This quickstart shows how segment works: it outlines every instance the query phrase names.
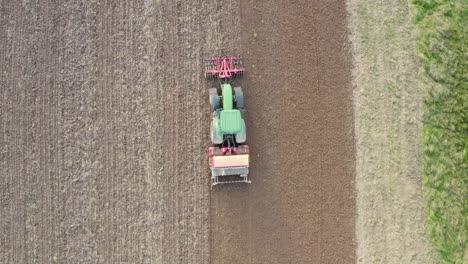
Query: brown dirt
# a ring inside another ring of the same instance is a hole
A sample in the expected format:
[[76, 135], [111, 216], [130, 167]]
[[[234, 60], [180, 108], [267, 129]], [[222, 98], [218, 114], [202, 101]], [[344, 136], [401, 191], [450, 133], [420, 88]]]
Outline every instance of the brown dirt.
[[252, 186], [223, 186], [214, 190], [211, 197], [211, 263], [353, 263], [355, 259], [353, 236], [354, 232], [354, 153], [352, 101], [352, 88], [350, 82], [350, 65], [346, 52], [346, 10], [344, 1], [321, 1], [312, 3], [308, 1], [253, 1], [245, 0], [241, 2], [242, 49], [249, 72], [243, 81], [246, 99], [249, 144], [252, 150]]
[[[286, 4], [274, 1], [144, 1], [108, 1], [0, 1], [0, 167], [0, 263], [209, 263], [354, 263], [354, 161], [350, 68], [346, 53], [346, 11], [344, 1], [297, 2]], [[209, 107], [207, 103], [207, 82], [201, 77], [202, 59], [211, 55], [244, 55], [249, 73], [242, 83], [246, 94], [249, 141], [253, 151], [252, 186], [224, 186], [210, 191], [205, 152], [208, 145]]]
[[385, 263], [389, 264], [404, 263], [437, 263], [441, 261], [425, 230], [425, 223], [426, 214], [424, 206], [423, 186], [421, 173], [422, 163], [422, 122], [424, 86], [419, 77], [420, 61], [417, 55], [414, 27], [408, 1], [390, 0], [361, 0], [349, 2], [349, 25], [354, 60], [353, 77], [355, 86], [354, 93], [356, 152], [356, 234], [357, 248], [356, 253], [359, 263]]

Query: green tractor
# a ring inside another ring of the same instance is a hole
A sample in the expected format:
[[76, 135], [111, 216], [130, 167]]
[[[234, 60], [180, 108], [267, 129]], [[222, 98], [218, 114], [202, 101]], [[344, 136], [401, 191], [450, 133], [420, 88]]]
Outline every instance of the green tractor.
[[246, 125], [243, 117], [244, 113], [244, 96], [241, 87], [232, 87], [230, 83], [232, 76], [242, 76], [245, 70], [242, 66], [242, 58], [230, 57], [228, 58], [221, 58], [207, 59], [205, 62], [205, 78], [217, 78], [221, 88], [221, 94], [219, 94], [217, 88], [210, 88], [209, 93], [210, 105], [214, 111], [211, 126], [210, 135], [213, 146], [208, 149], [209, 164], [211, 171], [211, 181], [212, 186], [219, 184], [232, 183], [251, 183], [249, 176], [249, 169], [250, 165], [249, 158], [250, 153], [249, 146], [245, 144], [246, 140]]
[[225, 83], [221, 85], [221, 97], [216, 88], [212, 88], [209, 90], [210, 104], [214, 110], [213, 115], [213, 119], [211, 123], [211, 140], [214, 145], [221, 145], [224, 141], [228, 146], [233, 145], [242, 144], [246, 142], [246, 129], [245, 122], [243, 118], [244, 106], [244, 96], [241, 87], [236, 87], [232, 88], [231, 84]]

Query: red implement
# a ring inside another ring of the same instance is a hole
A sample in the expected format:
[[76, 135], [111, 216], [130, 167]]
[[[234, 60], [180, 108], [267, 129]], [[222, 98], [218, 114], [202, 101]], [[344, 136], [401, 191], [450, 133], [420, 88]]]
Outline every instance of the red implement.
[[251, 182], [248, 176], [249, 172], [249, 147], [246, 145], [242, 145], [237, 147], [210, 147], [208, 150], [209, 163], [212, 174], [212, 186], [214, 185], [228, 183], [249, 183]]
[[244, 70], [242, 63], [242, 58], [238, 57], [230, 57], [226, 58], [221, 58], [205, 59], [205, 78], [211, 78], [228, 79], [234, 76], [243, 75]]

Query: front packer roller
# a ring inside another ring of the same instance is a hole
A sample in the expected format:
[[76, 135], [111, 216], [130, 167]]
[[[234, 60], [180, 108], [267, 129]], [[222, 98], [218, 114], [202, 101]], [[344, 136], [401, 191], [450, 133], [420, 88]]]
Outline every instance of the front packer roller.
[[215, 58], [205, 60], [205, 78], [216, 78], [221, 88], [211, 88], [209, 91], [210, 104], [213, 110], [210, 132], [210, 136], [213, 146], [208, 149], [209, 164], [211, 172], [211, 182], [212, 186], [220, 184], [231, 183], [250, 183], [249, 174], [249, 147], [245, 144], [247, 139], [246, 128], [244, 118], [244, 96], [241, 87], [231, 87], [231, 81], [234, 76], [242, 76], [245, 71], [242, 65], [242, 59], [239, 57], [230, 57], [228, 58]]

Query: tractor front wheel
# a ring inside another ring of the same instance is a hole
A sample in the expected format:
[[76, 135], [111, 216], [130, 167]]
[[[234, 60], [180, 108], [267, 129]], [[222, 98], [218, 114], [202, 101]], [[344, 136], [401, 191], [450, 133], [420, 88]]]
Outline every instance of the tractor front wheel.
[[214, 110], [219, 109], [220, 107], [220, 98], [217, 92], [217, 89], [215, 88], [210, 88], [209, 91], [209, 96], [210, 104]]
[[243, 109], [244, 107], [244, 98], [243, 94], [242, 89], [241, 87], [234, 87], [235, 99], [236, 103], [236, 107], [239, 109]]

